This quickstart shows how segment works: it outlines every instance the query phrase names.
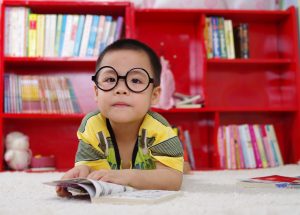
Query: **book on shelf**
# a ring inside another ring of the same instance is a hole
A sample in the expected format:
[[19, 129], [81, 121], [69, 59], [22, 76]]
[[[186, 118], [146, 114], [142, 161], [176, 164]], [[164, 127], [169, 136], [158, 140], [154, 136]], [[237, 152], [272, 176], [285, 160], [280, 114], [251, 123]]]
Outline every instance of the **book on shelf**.
[[78, 103], [71, 81], [66, 77], [57, 76], [35, 75], [27, 75], [5, 74], [5, 93], [4, 101], [5, 113], [59, 113], [63, 114], [80, 113], [81, 109]]
[[247, 59], [250, 57], [249, 54], [249, 35], [248, 24], [246, 23], [239, 23], [238, 25], [234, 27], [234, 34], [235, 54], [237, 58], [240, 58]]
[[92, 203], [118, 203], [135, 204], [158, 203], [174, 198], [182, 194], [182, 192], [178, 191], [156, 190], [138, 190], [131, 187], [107, 182], [89, 179], [83, 178], [73, 178], [75, 179], [57, 180], [58, 181], [45, 182], [44, 184], [52, 186], [58, 186], [63, 187], [71, 193], [73, 197], [77, 198], [79, 197], [85, 199], [89, 197]]
[[206, 55], [208, 59], [215, 58], [231, 59], [240, 58], [249, 58], [249, 40], [248, 23], [243, 23], [233, 24], [232, 20], [221, 17], [214, 16], [205, 18], [204, 35], [204, 42], [206, 50]]
[[241, 180], [237, 182], [237, 186], [239, 187], [246, 188], [276, 188], [295, 189], [300, 189], [300, 178], [299, 176], [295, 177], [284, 176], [280, 175], [268, 175], [270, 176], [257, 177]]
[[200, 108], [204, 106], [204, 101], [201, 95], [188, 95], [176, 92], [175, 92], [173, 96], [175, 100], [175, 102], [174, 107], [179, 108]]
[[5, 46], [5, 56], [24, 57], [71, 57], [73, 56], [88, 57], [98, 56], [99, 54], [106, 46], [122, 37], [124, 21], [122, 16], [113, 17], [108, 15], [102, 15], [88, 14], [84, 15], [68, 14], [45, 14], [31, 13], [30, 8], [22, 7], [5, 7], [5, 32], [4, 36]]
[[275, 131], [274, 126], [270, 124], [265, 125], [253, 124], [244, 124], [240, 125], [232, 125], [222, 126], [218, 129], [217, 140], [217, 144], [216, 149], [219, 153], [220, 165], [221, 168], [235, 169], [246, 168], [263, 168], [272, 167], [276, 166], [283, 165], [283, 161]]

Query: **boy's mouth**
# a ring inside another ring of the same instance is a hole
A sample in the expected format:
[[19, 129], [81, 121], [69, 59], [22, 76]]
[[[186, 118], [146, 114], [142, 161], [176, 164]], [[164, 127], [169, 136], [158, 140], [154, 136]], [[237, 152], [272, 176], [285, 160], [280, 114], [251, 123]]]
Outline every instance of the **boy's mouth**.
[[124, 102], [117, 102], [112, 105], [114, 107], [129, 107], [130, 105]]

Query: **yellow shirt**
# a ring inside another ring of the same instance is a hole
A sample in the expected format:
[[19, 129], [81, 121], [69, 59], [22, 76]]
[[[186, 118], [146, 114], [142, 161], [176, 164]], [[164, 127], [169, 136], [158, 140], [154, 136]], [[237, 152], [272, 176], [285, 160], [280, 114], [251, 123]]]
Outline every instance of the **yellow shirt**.
[[[158, 161], [167, 166], [182, 172], [183, 170], [183, 152], [181, 144], [177, 136], [166, 120], [158, 113], [149, 111], [145, 116], [140, 128], [134, 149], [131, 163], [131, 167], [135, 169], [155, 169], [155, 161]], [[96, 170], [99, 169], [121, 169], [121, 162], [118, 147], [109, 120], [104, 117], [100, 112], [94, 112], [85, 116], [77, 133], [79, 144], [76, 156], [75, 165], [85, 164]]]

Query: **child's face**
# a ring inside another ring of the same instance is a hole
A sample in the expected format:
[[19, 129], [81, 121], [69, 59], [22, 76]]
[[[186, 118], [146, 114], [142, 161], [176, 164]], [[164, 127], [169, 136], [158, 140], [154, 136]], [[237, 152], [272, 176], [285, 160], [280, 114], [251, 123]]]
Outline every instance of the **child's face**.
[[[158, 102], [160, 93], [160, 87], [154, 87], [152, 82], [145, 91], [139, 93], [135, 93], [129, 90], [126, 85], [124, 79], [119, 79], [117, 86], [110, 91], [103, 91], [99, 89], [95, 85], [95, 93], [96, 97], [97, 105], [101, 113], [107, 118], [111, 121], [115, 123], [128, 123], [140, 121], [143, 119], [150, 107]], [[117, 72], [119, 76], [125, 76], [127, 72], [133, 68], [142, 68], [146, 70], [149, 74], [151, 78], [154, 78], [154, 74], [147, 54], [142, 51], [130, 50], [119, 50], [106, 53], [99, 67], [110, 66], [114, 68]]]

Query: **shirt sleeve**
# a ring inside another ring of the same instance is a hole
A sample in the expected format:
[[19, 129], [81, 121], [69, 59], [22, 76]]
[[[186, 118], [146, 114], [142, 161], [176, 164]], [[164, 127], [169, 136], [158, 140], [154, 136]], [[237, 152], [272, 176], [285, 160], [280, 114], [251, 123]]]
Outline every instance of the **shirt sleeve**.
[[172, 128], [168, 127], [169, 132], [161, 132], [161, 134], [156, 137], [156, 143], [152, 145], [149, 149], [150, 149], [150, 155], [156, 160], [169, 167], [177, 170], [181, 172], [183, 172], [183, 151], [182, 146], [178, 138], [175, 133], [169, 136], [168, 135], [168, 134], [173, 133]]
[[148, 113], [143, 122], [141, 128], [147, 130], [147, 136], [151, 141], [150, 147], [148, 144], [148, 148], [150, 152], [150, 156], [155, 160], [160, 162], [165, 165], [169, 167], [177, 170], [183, 173], [183, 162], [184, 164], [183, 155], [183, 151], [181, 143], [178, 137], [172, 128], [169, 124], [166, 119], [159, 114], [155, 112], [148, 112]]
[[75, 166], [81, 165], [85, 165], [89, 166], [92, 170], [106, 169], [110, 169], [110, 166], [103, 151], [99, 146], [100, 145], [99, 140], [97, 137], [97, 133], [94, 129], [91, 121], [89, 121], [90, 117], [86, 116], [83, 120], [79, 129], [77, 132], [77, 136], [79, 140], [79, 143], [78, 148], [76, 154], [75, 162]]

